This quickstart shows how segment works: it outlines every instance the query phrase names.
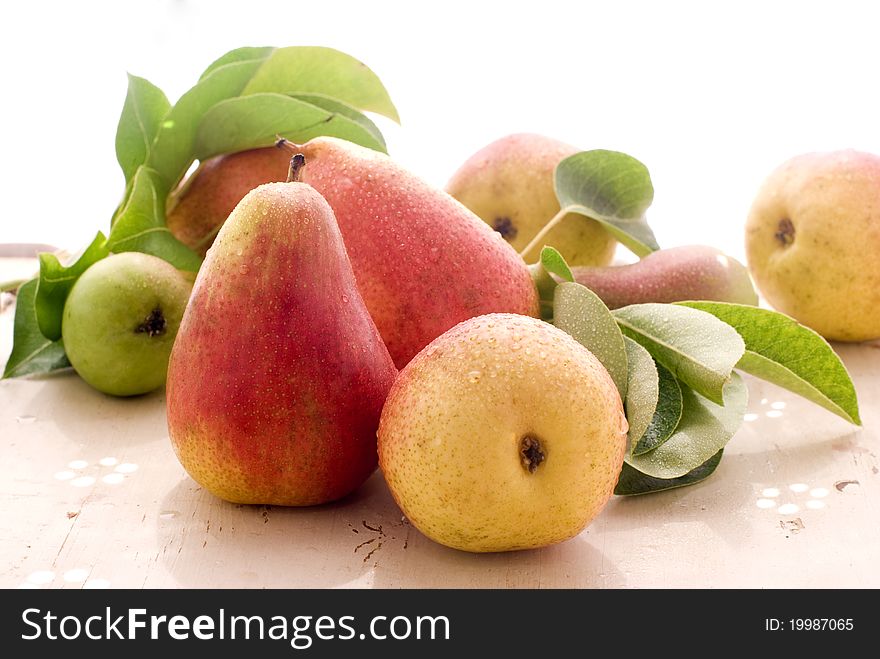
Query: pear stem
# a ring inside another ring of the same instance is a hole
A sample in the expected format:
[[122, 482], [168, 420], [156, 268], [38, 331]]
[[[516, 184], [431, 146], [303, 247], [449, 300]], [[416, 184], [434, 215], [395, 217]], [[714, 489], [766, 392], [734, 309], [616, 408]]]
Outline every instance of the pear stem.
[[276, 138], [275, 147], [280, 149], [284, 149], [293, 154], [297, 153], [299, 147], [295, 144], [289, 140], [277, 134], [276, 133]]
[[285, 138], [276, 134], [276, 140], [275, 145], [277, 148], [284, 149], [293, 154], [291, 158], [288, 174], [287, 182], [300, 182], [300, 172], [305, 163], [305, 158], [303, 154], [298, 151], [299, 147]]
[[557, 214], [553, 216], [525, 247], [520, 252], [520, 256], [525, 258], [527, 254], [539, 244], [546, 236], [568, 213], [567, 209], [562, 208]]
[[306, 162], [303, 153], [296, 153], [291, 158], [288, 173], [287, 182], [300, 182], [301, 175], [301, 171]]

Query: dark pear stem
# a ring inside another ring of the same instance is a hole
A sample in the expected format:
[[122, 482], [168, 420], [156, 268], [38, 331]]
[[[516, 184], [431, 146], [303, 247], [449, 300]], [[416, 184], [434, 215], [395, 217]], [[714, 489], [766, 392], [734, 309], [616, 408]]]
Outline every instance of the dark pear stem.
[[300, 182], [301, 171], [306, 162], [304, 155], [300, 153], [297, 153], [291, 157], [288, 173], [287, 182]]
[[288, 175], [287, 182], [300, 182], [300, 171], [305, 164], [305, 158], [303, 154], [299, 152], [299, 146], [276, 134], [276, 140], [275, 145], [277, 148], [284, 149], [292, 154]]

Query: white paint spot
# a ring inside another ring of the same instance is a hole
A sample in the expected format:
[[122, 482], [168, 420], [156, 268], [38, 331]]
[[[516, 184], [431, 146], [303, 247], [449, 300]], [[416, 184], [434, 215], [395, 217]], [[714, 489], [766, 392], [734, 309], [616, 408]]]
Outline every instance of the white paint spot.
[[36, 571], [30, 574], [27, 578], [28, 582], [38, 585], [44, 585], [52, 582], [55, 577], [55, 573], [48, 570], [42, 570], [40, 571]]
[[70, 485], [77, 487], [87, 487], [93, 485], [96, 481], [95, 477], [89, 476], [81, 476], [70, 481]]
[[799, 507], [795, 504], [791, 503], [787, 503], [780, 506], [777, 510], [778, 513], [785, 515], [789, 515], [797, 513], [799, 511]]
[[826, 507], [825, 501], [817, 500], [808, 500], [805, 505], [809, 509], [818, 510]]
[[758, 414], [752, 413], [746, 413], [743, 418], [745, 422], [750, 422], [755, 420], [758, 418]]
[[83, 469], [88, 466], [88, 462], [84, 460], [74, 460], [67, 465], [69, 469], [79, 470]]
[[797, 493], [801, 493], [806, 492], [809, 488], [808, 484], [802, 483], [794, 483], [789, 486], [789, 489], [793, 492]]
[[16, 416], [16, 420], [19, 424], [26, 425], [31, 424], [36, 421], [36, 417], [29, 415]]
[[776, 418], [781, 417], [783, 413], [781, 411], [775, 410], [771, 410], [767, 412], [766, 411], [766, 416], [772, 418]]
[[756, 504], [758, 508], [764, 509], [768, 509], [772, 508], [776, 506], [776, 503], [773, 499], [762, 498], [757, 500]]
[[99, 464], [106, 467], [110, 467], [116, 465], [119, 461], [114, 457], [104, 457], [99, 460]]
[[761, 405], [765, 405], [768, 403], [768, 399], [766, 398], [762, 398], [760, 402]]
[[762, 497], [773, 498], [780, 496], [780, 490], [777, 488], [767, 488], [762, 491]]
[[75, 568], [65, 572], [63, 576], [64, 581], [70, 583], [77, 583], [84, 582], [88, 577], [90, 570], [83, 568]]
[[817, 499], [826, 497], [829, 493], [828, 489], [819, 487], [821, 488], [815, 488], [811, 489], [809, 493], [811, 497]]
[[119, 465], [115, 469], [115, 471], [121, 473], [125, 474], [132, 473], [138, 470], [139, 466], [133, 463], [124, 463]]
[[109, 588], [110, 584], [109, 580], [98, 578], [90, 579], [83, 584], [83, 589], [104, 589]]
[[29, 582], [24, 582], [18, 586], [18, 589], [39, 589], [40, 587], [39, 585]]
[[773, 409], [780, 410], [784, 409], [786, 407], [786, 403], [783, 401], [777, 401], [773, 403], [772, 402], [771, 406]]
[[101, 479], [103, 483], [111, 485], [115, 485], [119, 484], [125, 480], [125, 475], [120, 473], [113, 473], [106, 475]]
[[75, 475], [74, 471], [65, 470], [54, 473], [54, 478], [62, 481], [73, 479]]

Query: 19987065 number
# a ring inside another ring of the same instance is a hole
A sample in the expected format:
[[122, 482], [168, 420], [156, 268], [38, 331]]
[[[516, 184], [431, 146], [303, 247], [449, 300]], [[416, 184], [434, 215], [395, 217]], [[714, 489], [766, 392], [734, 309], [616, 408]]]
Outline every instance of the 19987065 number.
[[825, 618], [807, 618], [805, 619], [793, 618], [789, 620], [790, 629], [794, 631], [803, 631], [820, 630], [838, 631], [836, 630], [848, 631], [853, 629], [853, 619], [849, 618], [845, 619]]

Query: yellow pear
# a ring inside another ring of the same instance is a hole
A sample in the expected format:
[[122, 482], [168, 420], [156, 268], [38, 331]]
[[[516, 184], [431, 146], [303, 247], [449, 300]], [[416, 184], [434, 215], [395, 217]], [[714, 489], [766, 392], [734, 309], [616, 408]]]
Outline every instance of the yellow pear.
[[[526, 248], [532, 239], [560, 210], [554, 187], [554, 170], [559, 161], [582, 150], [563, 142], [538, 134], [519, 133], [506, 136], [489, 144], [468, 158], [447, 183], [446, 190], [496, 230], [519, 252]], [[547, 234], [546, 239], [522, 255], [528, 263], [537, 262], [543, 245], [551, 245], [560, 251], [570, 265], [601, 266], [609, 264], [614, 256], [616, 241], [597, 221], [579, 215], [569, 214]]]
[[626, 445], [627, 423], [617, 388], [598, 358], [569, 335], [543, 321], [514, 314], [490, 314], [464, 321], [430, 343], [401, 371], [383, 408], [378, 436], [379, 462], [390, 490], [408, 519], [424, 534], [441, 544], [475, 553], [535, 548], [563, 541], [578, 534], [605, 506], [618, 480]]
[[802, 154], [790, 159], [769, 175], [757, 194], [747, 219], [745, 240], [748, 265], [758, 289], [772, 306], [814, 329], [829, 340], [862, 341], [880, 337], [880, 156], [854, 150]]

